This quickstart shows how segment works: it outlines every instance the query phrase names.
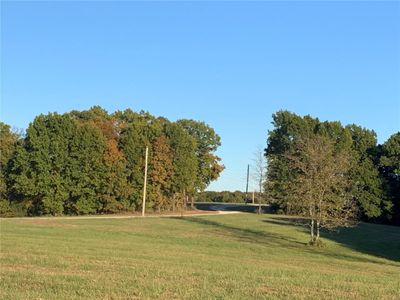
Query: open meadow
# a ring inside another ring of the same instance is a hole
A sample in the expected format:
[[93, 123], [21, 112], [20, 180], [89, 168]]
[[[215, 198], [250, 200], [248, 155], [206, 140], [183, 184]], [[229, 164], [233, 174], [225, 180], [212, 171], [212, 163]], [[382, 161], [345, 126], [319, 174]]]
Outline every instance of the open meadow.
[[323, 233], [326, 248], [314, 248], [306, 245], [309, 238], [305, 228], [292, 226], [291, 218], [275, 215], [244, 214], [161, 218], [103, 219], [72, 219], [50, 218], [1, 219], [1, 270], [0, 299], [139, 299], [148, 298], [171, 299], [181, 298], [192, 299], [238, 299], [255, 298], [278, 299], [400, 299], [400, 228], [396, 227], [361, 223], [358, 227], [344, 230], [339, 233]]

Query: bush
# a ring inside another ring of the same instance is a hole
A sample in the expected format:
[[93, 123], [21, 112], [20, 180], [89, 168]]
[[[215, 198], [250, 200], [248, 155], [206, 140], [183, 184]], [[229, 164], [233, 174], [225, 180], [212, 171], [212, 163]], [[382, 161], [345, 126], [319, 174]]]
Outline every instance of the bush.
[[22, 202], [11, 202], [11, 203], [7, 200], [0, 200], [0, 217], [22, 217], [27, 216], [27, 210], [26, 203]]

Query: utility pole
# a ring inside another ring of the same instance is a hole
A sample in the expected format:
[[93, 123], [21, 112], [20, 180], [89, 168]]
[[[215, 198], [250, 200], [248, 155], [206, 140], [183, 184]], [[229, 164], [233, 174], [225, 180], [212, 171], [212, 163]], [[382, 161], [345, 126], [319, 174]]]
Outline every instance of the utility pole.
[[249, 177], [249, 165], [248, 163], [247, 171], [247, 175], [246, 190], [246, 195], [245, 204], [247, 204], [248, 195], [248, 191]]
[[259, 188], [259, 201], [258, 214], [261, 214], [262, 210], [261, 205], [262, 189], [263, 176], [262, 172], [260, 175]]
[[142, 217], [146, 216], [145, 215], [145, 212], [146, 196], [147, 177], [147, 173], [148, 157], [148, 146], [146, 146], [145, 157], [145, 168], [144, 181], [143, 194], [142, 211]]
[[255, 193], [253, 189], [252, 196], [252, 204], [255, 204]]

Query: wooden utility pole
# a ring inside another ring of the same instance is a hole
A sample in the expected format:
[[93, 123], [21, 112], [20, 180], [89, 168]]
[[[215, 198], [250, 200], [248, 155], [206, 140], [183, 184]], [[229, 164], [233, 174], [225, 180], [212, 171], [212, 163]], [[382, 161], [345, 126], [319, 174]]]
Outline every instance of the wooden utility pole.
[[247, 171], [247, 175], [246, 190], [246, 196], [245, 194], [246, 199], [245, 200], [245, 204], [247, 204], [248, 196], [248, 192], [249, 176], [249, 165], [248, 163]]
[[262, 210], [261, 205], [262, 187], [263, 178], [263, 174], [261, 172], [260, 176], [259, 187], [259, 201], [258, 214], [261, 214]]
[[148, 156], [148, 148], [146, 145], [145, 158], [145, 168], [144, 181], [143, 194], [142, 211], [142, 215], [144, 218], [145, 214], [146, 196], [146, 194], [147, 178], [147, 174]]

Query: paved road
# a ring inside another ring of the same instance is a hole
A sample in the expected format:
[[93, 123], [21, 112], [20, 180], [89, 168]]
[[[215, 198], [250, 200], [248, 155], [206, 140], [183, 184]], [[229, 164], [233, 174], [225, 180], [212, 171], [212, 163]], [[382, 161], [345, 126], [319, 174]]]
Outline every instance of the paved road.
[[239, 208], [238, 207], [237, 205], [221, 204], [214, 204], [209, 207], [211, 211], [217, 211], [221, 213], [225, 213], [227, 212], [234, 213], [238, 213], [241, 211], [235, 209]]

